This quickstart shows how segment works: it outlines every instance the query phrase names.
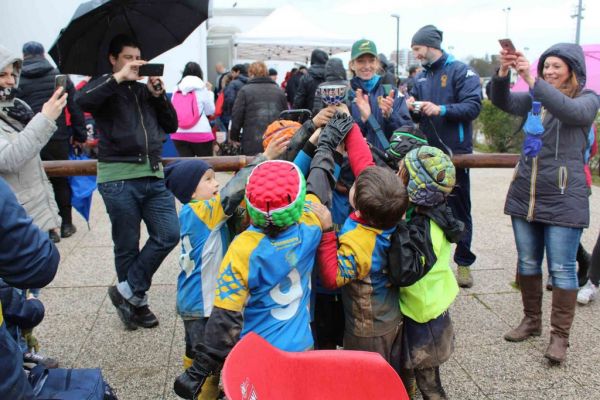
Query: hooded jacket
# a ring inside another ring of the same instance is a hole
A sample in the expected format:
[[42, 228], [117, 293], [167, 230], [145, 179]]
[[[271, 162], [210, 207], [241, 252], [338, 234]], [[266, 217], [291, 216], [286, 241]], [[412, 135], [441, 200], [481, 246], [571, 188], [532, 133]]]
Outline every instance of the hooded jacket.
[[[509, 215], [547, 224], [577, 228], [583, 228], [589, 226], [589, 189], [586, 183], [584, 168], [588, 133], [600, 106], [600, 100], [594, 91], [584, 89], [586, 78], [584, 55], [580, 45], [560, 43], [550, 47], [539, 59], [538, 76], [542, 76], [543, 63], [548, 56], [559, 56], [573, 69], [582, 90], [575, 98], [570, 98], [541, 78], [536, 79], [532, 92], [533, 99], [542, 103], [544, 132], [541, 136], [542, 147], [537, 157], [527, 157], [522, 153], [514, 173], [505, 204], [504, 212]], [[529, 93], [511, 93], [509, 87], [509, 77], [502, 78], [496, 75], [492, 78], [491, 93], [492, 104], [511, 114], [526, 117], [532, 106], [532, 98]]]
[[319, 84], [325, 81], [325, 65], [329, 58], [329, 57], [325, 51], [318, 49], [314, 49], [311, 55], [311, 65], [308, 69], [308, 73], [301, 77], [292, 106], [293, 109], [308, 109], [315, 115], [321, 108], [315, 109], [315, 97], [317, 88]]
[[187, 129], [179, 127], [176, 133], [171, 135], [171, 139], [178, 140], [200, 142], [212, 141], [214, 137], [213, 135], [208, 116], [214, 114], [215, 110], [214, 93], [208, 90], [204, 81], [197, 76], [189, 75], [183, 78], [178, 84], [173, 91], [173, 96], [178, 90], [184, 95], [193, 91], [196, 97], [198, 108], [201, 115], [199, 120], [194, 126]]
[[[17, 96], [28, 104], [34, 112], [40, 112], [45, 102], [53, 95], [55, 88], [55, 76], [61, 73], [55, 68], [42, 56], [36, 56], [24, 60]], [[67, 103], [67, 108], [71, 116], [71, 122], [72, 130], [75, 140], [83, 143], [87, 139], [87, 135], [83, 113], [75, 101], [76, 90], [70, 79], [68, 79], [66, 89], [68, 94]], [[71, 136], [71, 131], [66, 124], [65, 112], [64, 110], [56, 121], [58, 128], [50, 140], [68, 140]]]
[[[23, 289], [28, 288], [40, 288], [50, 283], [56, 274], [60, 258], [59, 252], [46, 233], [37, 228], [16, 199], [9, 186], [0, 177], [0, 277], [9, 285]], [[2, 308], [0, 307], [0, 370], [0, 399], [20, 399], [29, 400], [35, 398], [33, 391], [22, 368], [23, 364], [22, 353], [17, 344], [10, 335], [3, 320]], [[6, 65], [6, 55], [0, 46], [0, 64]]]
[[118, 83], [111, 74], [106, 74], [93, 79], [78, 92], [76, 96], [77, 103], [84, 111], [92, 113], [98, 128], [101, 133], [100, 137], [98, 158], [99, 162], [126, 162], [144, 164], [148, 157], [152, 171], [158, 171], [162, 150], [162, 145], [167, 133], [176, 132], [178, 125], [176, 112], [171, 103], [164, 94], [158, 97], [152, 96], [146, 85], [138, 82], [126, 81]]
[[[0, 177], [4, 178], [15, 194], [19, 202], [40, 229], [47, 231], [61, 226], [61, 220], [59, 216], [53, 190], [43, 168], [39, 153], [49, 140], [56, 129], [56, 123], [38, 112], [26, 125], [8, 115], [8, 109], [13, 106], [13, 102], [0, 102]], [[20, 59], [11, 55], [6, 49], [0, 46], [0, 69], [4, 69], [8, 65]], [[17, 76], [21, 72], [17, 67]]]
[[417, 101], [429, 101], [442, 107], [442, 113], [437, 116], [427, 117], [420, 114], [420, 127], [427, 135], [429, 144], [450, 153], [448, 149], [457, 154], [467, 154], [472, 153], [472, 121], [476, 119], [481, 110], [481, 88], [479, 76], [465, 64], [454, 59], [452, 55], [443, 52], [442, 56], [431, 65], [426, 67], [416, 76], [414, 85], [410, 93]]
[[233, 109], [230, 136], [232, 140], [241, 142], [242, 152], [246, 155], [254, 155], [263, 151], [262, 138], [264, 132], [269, 124], [278, 119], [280, 112], [287, 109], [287, 103], [285, 95], [282, 89], [278, 87], [277, 83], [268, 77], [258, 77], [250, 79], [246, 85], [239, 91]]

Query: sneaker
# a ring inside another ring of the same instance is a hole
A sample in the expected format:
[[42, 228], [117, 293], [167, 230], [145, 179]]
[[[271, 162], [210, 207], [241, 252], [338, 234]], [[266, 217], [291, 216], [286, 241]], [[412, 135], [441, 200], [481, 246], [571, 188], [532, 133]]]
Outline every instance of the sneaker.
[[553, 289], [552, 278], [549, 276], [547, 280], [547, 282], [545, 287], [547, 291], [552, 291]]
[[159, 325], [159, 322], [155, 314], [149, 309], [148, 305], [138, 307], [134, 307], [133, 312], [133, 321], [139, 326], [146, 328], [152, 328]]
[[50, 230], [48, 231], [50, 240], [52, 240], [52, 242], [56, 243], [60, 242], [61, 239], [58, 233], [54, 230]]
[[38, 365], [42, 365], [49, 369], [54, 369], [59, 367], [59, 364], [57, 360], [49, 357], [47, 357], [35, 352], [27, 352], [23, 354], [23, 359], [24, 363], [30, 363]]
[[595, 300], [597, 296], [598, 292], [598, 286], [594, 285], [589, 279], [588, 282], [578, 291], [577, 298], [578, 303], [583, 305], [587, 304], [591, 301]]
[[71, 223], [66, 223], [62, 224], [60, 232], [61, 232], [61, 237], [63, 238], [67, 238], [71, 236], [75, 233], [77, 232], [77, 228]]
[[112, 303], [115, 307], [118, 315], [121, 320], [125, 326], [127, 330], [136, 330], [137, 326], [134, 320], [134, 306], [130, 303], [121, 295], [116, 286], [111, 286], [108, 290], [108, 294], [110, 298]]
[[471, 274], [470, 267], [466, 266], [458, 266], [457, 269], [457, 282], [460, 287], [465, 288], [469, 288], [473, 286], [473, 279]]

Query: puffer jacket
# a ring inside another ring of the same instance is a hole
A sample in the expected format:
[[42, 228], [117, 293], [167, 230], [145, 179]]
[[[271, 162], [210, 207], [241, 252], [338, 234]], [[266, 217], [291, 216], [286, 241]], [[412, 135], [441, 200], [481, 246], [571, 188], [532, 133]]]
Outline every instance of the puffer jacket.
[[329, 58], [329, 57], [325, 51], [318, 49], [314, 49], [311, 55], [311, 65], [308, 70], [308, 73], [301, 77], [294, 99], [292, 106], [293, 109], [308, 109], [315, 115], [321, 108], [315, 110], [315, 98], [316, 90], [320, 83], [325, 82], [325, 65]]
[[248, 155], [254, 155], [263, 151], [262, 138], [264, 132], [269, 124], [278, 119], [280, 112], [287, 109], [287, 103], [285, 95], [282, 89], [269, 77], [257, 77], [249, 80], [247, 84], [239, 91], [233, 109], [231, 124], [230, 138], [235, 141], [240, 141], [243, 154]]
[[164, 94], [158, 97], [152, 96], [146, 85], [141, 83], [128, 81], [117, 83], [112, 75], [106, 74], [93, 79], [76, 94], [76, 101], [84, 111], [92, 113], [98, 128], [101, 133], [100, 138], [98, 160], [102, 162], [121, 162], [144, 163], [148, 157], [152, 171], [158, 171], [162, 150], [162, 145], [166, 138], [166, 133], [176, 132], [178, 125], [176, 111]]
[[[53, 95], [55, 87], [55, 76], [61, 73], [55, 68], [43, 57], [35, 57], [24, 60], [17, 96], [28, 104], [34, 112], [40, 112], [44, 103]], [[71, 116], [71, 123], [72, 131], [66, 124], [65, 112], [64, 110], [56, 121], [58, 127], [51, 140], [68, 140], [72, 133], [76, 141], [83, 142], [87, 139], [87, 134], [85, 124], [85, 119], [83, 113], [75, 101], [76, 90], [70, 79], [68, 79], [66, 89], [68, 94], [67, 103], [67, 108]]]
[[[600, 100], [595, 92], [583, 89], [575, 98], [568, 97], [546, 81], [537, 78], [533, 90], [533, 99], [541, 102], [545, 110], [543, 121], [542, 147], [537, 157], [527, 157], [522, 153], [509, 189], [504, 210], [505, 214], [552, 225], [579, 228], [589, 227], [589, 189], [587, 185], [584, 170], [584, 160], [588, 133], [600, 106]], [[532, 97], [527, 93], [511, 93], [509, 87], [509, 77], [502, 78], [496, 75], [492, 80], [491, 97], [493, 104], [510, 114], [526, 117], [532, 106]], [[548, 49], [540, 58], [538, 76], [542, 76], [543, 61], [549, 56], [559, 56], [567, 61], [575, 73], [581, 88], [585, 86], [586, 76], [584, 55], [580, 46], [573, 44], [557, 44]]]
[[[36, 114], [30, 122], [26, 125], [8, 116], [7, 110], [13, 103], [0, 103], [0, 177], [4, 178], [16, 195], [19, 202], [40, 229], [47, 231], [61, 226], [61, 220], [59, 216], [53, 190], [43, 168], [39, 153], [52, 136], [57, 127], [54, 121], [47, 118], [41, 113]], [[8, 65], [17, 59], [0, 47], [0, 69], [4, 69]]]

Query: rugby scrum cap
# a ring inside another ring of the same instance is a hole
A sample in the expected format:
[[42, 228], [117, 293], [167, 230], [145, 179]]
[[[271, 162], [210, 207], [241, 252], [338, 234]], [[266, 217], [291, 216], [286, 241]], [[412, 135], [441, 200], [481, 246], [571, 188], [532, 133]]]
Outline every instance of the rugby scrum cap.
[[397, 162], [403, 159], [409, 151], [427, 144], [427, 137], [419, 128], [412, 126], [404, 125], [394, 131], [390, 140], [390, 146], [386, 151], [389, 156]]
[[409, 175], [409, 182], [407, 186], [407, 190], [409, 198], [412, 203], [430, 207], [442, 203], [454, 188], [456, 180], [456, 173], [455, 168], [450, 158], [438, 148], [427, 146], [423, 146], [412, 150], [408, 153], [404, 159], [404, 163]]
[[284, 228], [294, 224], [299, 220], [302, 214], [306, 195], [306, 185], [304, 177], [299, 168], [291, 162], [279, 160], [270, 160], [262, 163], [255, 167], [248, 178], [245, 195], [247, 210], [253, 225], [262, 228], [273, 226]]

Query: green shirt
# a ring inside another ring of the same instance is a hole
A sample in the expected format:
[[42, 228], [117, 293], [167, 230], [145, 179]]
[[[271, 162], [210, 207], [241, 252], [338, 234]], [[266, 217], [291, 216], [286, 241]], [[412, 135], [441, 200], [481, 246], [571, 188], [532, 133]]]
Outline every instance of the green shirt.
[[97, 183], [102, 183], [114, 181], [126, 180], [147, 177], [151, 177], [164, 178], [162, 162], [159, 166], [159, 170], [153, 172], [149, 161], [146, 157], [146, 163], [111, 162], [97, 162]]

